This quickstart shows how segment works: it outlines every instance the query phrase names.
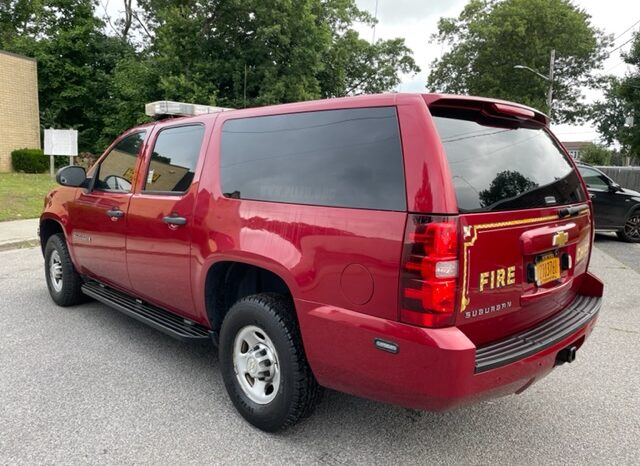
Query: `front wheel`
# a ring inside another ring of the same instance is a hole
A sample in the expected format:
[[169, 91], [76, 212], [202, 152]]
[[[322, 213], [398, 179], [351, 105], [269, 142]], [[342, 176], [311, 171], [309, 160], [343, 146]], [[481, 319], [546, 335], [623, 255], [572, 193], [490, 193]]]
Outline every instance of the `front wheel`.
[[627, 242], [640, 243], [640, 210], [635, 210], [637, 211], [632, 212], [626, 220], [625, 225], [623, 229], [617, 232], [618, 237], [622, 240]]
[[261, 293], [244, 298], [235, 303], [225, 317], [221, 328], [219, 352], [223, 379], [228, 393], [235, 407], [248, 422], [265, 431], [272, 432], [284, 429], [310, 414], [320, 398], [321, 390], [312, 373], [306, 359], [295, 318], [295, 311], [289, 298], [273, 293]]
[[79, 275], [76, 271], [71, 260], [65, 239], [62, 234], [55, 234], [50, 237], [47, 242], [45, 248], [45, 272], [46, 280], [49, 292], [54, 302], [61, 306], [71, 306], [82, 302], [86, 299], [81, 290], [81, 279]]

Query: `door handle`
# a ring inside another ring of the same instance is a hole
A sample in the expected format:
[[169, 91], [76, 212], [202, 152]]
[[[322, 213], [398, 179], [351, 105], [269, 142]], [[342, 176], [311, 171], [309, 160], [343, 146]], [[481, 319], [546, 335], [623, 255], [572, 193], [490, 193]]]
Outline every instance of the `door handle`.
[[590, 199], [594, 199], [596, 197], [595, 194], [591, 193], [589, 193], [589, 195]]
[[184, 225], [187, 223], [187, 219], [176, 214], [171, 214], [171, 215], [163, 217], [164, 224], [165, 223], [166, 223], [170, 225]]
[[113, 208], [106, 211], [106, 215], [114, 219], [120, 218], [124, 216], [124, 212], [121, 210], [117, 208]]

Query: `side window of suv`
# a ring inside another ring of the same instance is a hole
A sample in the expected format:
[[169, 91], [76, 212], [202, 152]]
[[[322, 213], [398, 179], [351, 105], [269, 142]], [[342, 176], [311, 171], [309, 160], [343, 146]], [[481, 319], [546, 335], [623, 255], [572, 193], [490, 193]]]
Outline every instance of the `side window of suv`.
[[226, 197], [288, 203], [383, 210], [405, 210], [406, 204], [403, 159], [396, 111], [394, 107], [331, 110], [234, 119], [225, 122], [222, 129], [220, 171], [222, 192]]
[[145, 138], [145, 132], [137, 132], [126, 137], [116, 144], [99, 166], [96, 173], [97, 178], [94, 187], [95, 190], [127, 193], [131, 191], [131, 183], [136, 164], [137, 158]]
[[589, 168], [583, 167], [579, 167], [579, 170], [586, 183], [588, 188], [593, 188], [598, 189], [607, 190], [609, 185], [604, 177], [597, 171]]
[[189, 126], [170, 127], [160, 131], [155, 142], [147, 172], [144, 193], [181, 193], [188, 190], [192, 182], [199, 156], [204, 133], [204, 125], [191, 125]]

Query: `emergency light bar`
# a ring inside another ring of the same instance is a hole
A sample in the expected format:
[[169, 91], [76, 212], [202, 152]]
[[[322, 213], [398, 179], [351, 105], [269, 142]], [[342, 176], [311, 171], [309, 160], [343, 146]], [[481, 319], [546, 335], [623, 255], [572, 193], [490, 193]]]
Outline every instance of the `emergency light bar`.
[[215, 113], [231, 110], [234, 110], [230, 108], [217, 107], [170, 101], [158, 101], [154, 102], [148, 103], [145, 106], [145, 115], [158, 119], [170, 116], [194, 116], [206, 114]]

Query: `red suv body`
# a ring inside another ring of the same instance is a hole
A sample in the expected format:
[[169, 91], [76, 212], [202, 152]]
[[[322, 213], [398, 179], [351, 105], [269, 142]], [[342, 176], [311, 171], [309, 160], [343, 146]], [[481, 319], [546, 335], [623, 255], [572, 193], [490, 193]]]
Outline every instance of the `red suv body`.
[[[128, 313], [169, 333], [172, 317], [218, 340], [227, 313], [239, 299], [262, 292], [291, 298], [297, 332], [313, 377], [320, 386], [411, 408], [443, 410], [490, 397], [521, 392], [563, 362], [570, 361], [592, 330], [601, 304], [602, 283], [587, 271], [593, 236], [593, 215], [585, 187], [571, 160], [548, 128], [547, 117], [532, 109], [511, 103], [487, 99], [435, 94], [386, 94], [237, 110], [186, 118], [168, 119], [131, 129], [115, 141], [81, 182], [62, 178], [63, 186], [47, 195], [40, 228], [43, 252], [52, 236], [62, 234], [83, 292]], [[165, 315], [136, 315], [125, 299]], [[47, 280], [55, 285], [54, 260], [47, 257]]]

